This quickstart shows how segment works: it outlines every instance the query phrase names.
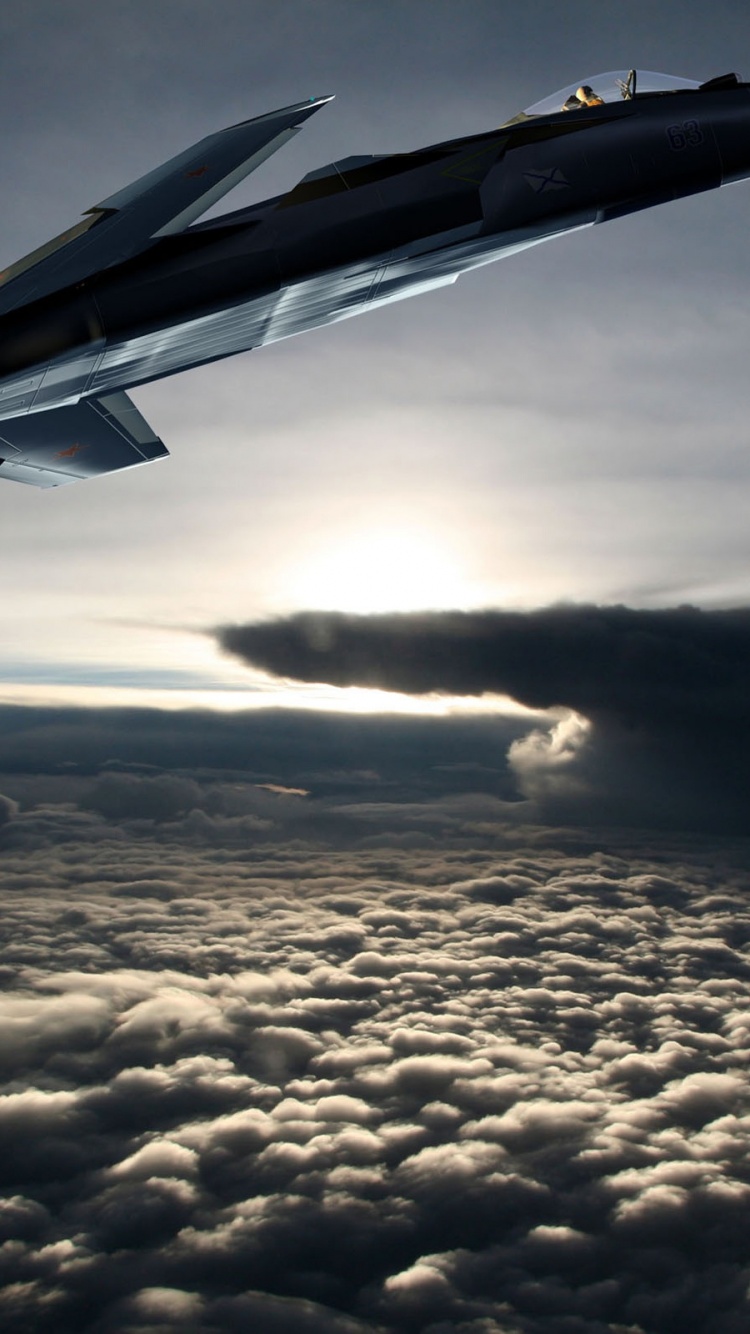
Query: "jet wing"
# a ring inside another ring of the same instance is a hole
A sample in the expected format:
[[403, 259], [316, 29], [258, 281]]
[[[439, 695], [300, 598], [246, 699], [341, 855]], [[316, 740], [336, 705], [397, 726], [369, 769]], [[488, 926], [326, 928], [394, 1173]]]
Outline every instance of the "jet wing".
[[302, 102], [228, 128], [206, 138], [87, 211], [85, 220], [0, 273], [0, 314], [86, 278], [107, 267], [131, 258], [159, 237], [182, 231], [299, 131], [301, 123], [332, 98], [326, 97]]
[[0, 477], [44, 488], [53, 487], [143, 464], [168, 455], [168, 451], [123, 391], [104, 397], [82, 400], [75, 404], [0, 422]]

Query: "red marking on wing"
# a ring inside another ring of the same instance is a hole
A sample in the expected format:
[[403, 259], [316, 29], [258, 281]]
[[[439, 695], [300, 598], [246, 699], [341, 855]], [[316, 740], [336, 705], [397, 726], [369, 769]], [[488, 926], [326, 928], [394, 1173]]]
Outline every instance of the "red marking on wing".
[[56, 453], [54, 457], [60, 459], [76, 457], [77, 453], [90, 447], [88, 446], [75, 443], [67, 448]]
[[208, 170], [208, 166], [204, 165], [185, 173], [185, 178], [188, 179], [202, 177]]

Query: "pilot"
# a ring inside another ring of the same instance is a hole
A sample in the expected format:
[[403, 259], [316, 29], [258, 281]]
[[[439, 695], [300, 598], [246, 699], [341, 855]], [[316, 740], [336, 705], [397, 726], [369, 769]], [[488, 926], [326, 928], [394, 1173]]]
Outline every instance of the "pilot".
[[589, 85], [581, 85], [576, 92], [576, 97], [581, 104], [585, 106], [600, 106], [604, 105], [603, 99], [597, 95]]

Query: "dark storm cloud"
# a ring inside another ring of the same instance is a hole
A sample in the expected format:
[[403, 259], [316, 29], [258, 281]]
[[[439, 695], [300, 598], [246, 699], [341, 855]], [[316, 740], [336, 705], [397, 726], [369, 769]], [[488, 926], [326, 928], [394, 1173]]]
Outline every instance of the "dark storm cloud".
[[429, 845], [447, 831], [473, 845], [496, 839], [499, 827], [530, 812], [529, 803], [518, 800], [518, 783], [507, 761], [508, 748], [527, 733], [529, 722], [515, 718], [412, 718], [405, 716], [355, 716], [259, 710], [229, 716], [191, 711], [47, 709], [0, 708], [0, 791], [5, 791], [8, 818], [0, 827], [1, 846], [29, 849], [84, 838], [93, 843], [126, 827], [128, 838], [179, 837], [197, 846], [229, 847], [278, 841], [279, 837], [329, 840], [341, 846], [366, 842]]
[[307, 613], [272, 622], [224, 627], [216, 634], [222, 647], [253, 665], [291, 679], [347, 686], [358, 685], [418, 694], [437, 692], [462, 696], [501, 692], [538, 709], [563, 704], [589, 716], [598, 712], [615, 713], [627, 722], [679, 723], [698, 708], [721, 716], [748, 716], [747, 660], [750, 653], [750, 608], [708, 612], [692, 607], [653, 611], [614, 607], [560, 605], [533, 612], [436, 612], [365, 616]]
[[13, 774], [19, 791], [23, 788], [20, 775], [33, 773], [37, 790], [41, 775], [49, 775], [48, 792], [59, 800], [67, 782], [73, 793], [81, 776], [112, 772], [158, 777], [161, 771], [183, 774], [188, 782], [203, 776], [252, 779], [257, 782], [350, 796], [355, 792], [388, 788], [397, 796], [427, 789], [436, 793], [483, 790], [509, 796], [514, 792], [503, 757], [509, 743], [529, 730], [527, 721], [513, 718], [425, 718], [382, 714], [374, 716], [305, 711], [261, 709], [223, 715], [213, 712], [136, 709], [32, 708], [0, 706], [0, 774]]
[[96, 815], [108, 838], [3, 854], [6, 878], [0, 1010], [0, 1316], [5, 1330], [92, 1334], [129, 1330], [266, 1330], [286, 1334], [495, 1334], [604, 1334], [610, 1332], [741, 1334], [748, 1322], [746, 1267], [750, 1216], [749, 872], [740, 845], [655, 845], [652, 856], [638, 855], [621, 839], [586, 855], [530, 844], [521, 831], [506, 851], [340, 850], [325, 844], [225, 850], [186, 845], [177, 819], [168, 838], [131, 840], [128, 824]]
[[690, 606], [654, 611], [615, 607], [561, 605], [533, 612], [439, 612], [377, 616], [307, 613], [272, 622], [222, 627], [216, 635], [223, 648], [251, 664], [296, 680], [376, 687], [417, 694], [436, 692], [460, 696], [502, 693], [537, 708], [563, 707], [575, 713], [546, 732], [537, 729], [511, 746], [509, 758], [525, 795], [535, 800], [537, 813], [548, 819], [668, 824], [695, 823], [743, 832], [746, 827], [745, 794], [750, 775], [749, 610], [703, 611]]

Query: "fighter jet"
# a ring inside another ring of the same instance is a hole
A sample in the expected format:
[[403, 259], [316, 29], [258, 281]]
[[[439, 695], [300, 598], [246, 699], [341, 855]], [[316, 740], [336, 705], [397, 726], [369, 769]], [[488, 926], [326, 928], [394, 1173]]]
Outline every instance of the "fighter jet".
[[461, 273], [551, 238], [750, 176], [750, 86], [731, 73], [704, 83], [634, 69], [579, 79], [492, 130], [410, 152], [345, 158], [310, 173], [290, 192], [208, 221], [196, 220], [295, 134], [330, 98], [311, 99], [215, 133], [87, 211], [81, 222], [0, 274], [0, 476], [39, 487], [56, 486], [163, 458], [168, 452], [124, 391], [134, 386], [297, 334], [455, 281]]

